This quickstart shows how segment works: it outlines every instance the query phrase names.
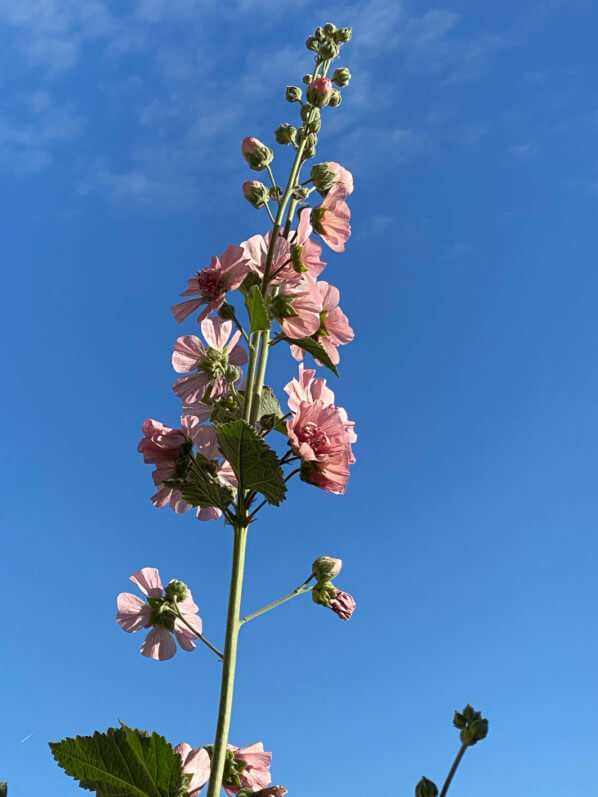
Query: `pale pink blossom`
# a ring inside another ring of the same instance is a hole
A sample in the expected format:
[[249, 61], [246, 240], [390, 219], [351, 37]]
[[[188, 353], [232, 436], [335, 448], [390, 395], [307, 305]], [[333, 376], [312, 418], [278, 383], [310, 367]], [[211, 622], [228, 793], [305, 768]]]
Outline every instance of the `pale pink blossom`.
[[[338, 347], [352, 341], [355, 333], [349, 324], [348, 319], [339, 306], [340, 295], [337, 288], [324, 281], [317, 281], [316, 287], [321, 296], [322, 308], [320, 319], [320, 325], [316, 339], [323, 347], [333, 364], [337, 365], [340, 359]], [[304, 350], [297, 346], [291, 345], [291, 354], [297, 360], [301, 361], [304, 356]]]
[[352, 173], [336, 162], [330, 161], [326, 163], [328, 171], [334, 175], [332, 187], [336, 185], [340, 186], [342, 188], [346, 195], [350, 195], [354, 191], [354, 186]]
[[315, 286], [305, 278], [295, 284], [286, 286], [272, 301], [271, 308], [272, 315], [280, 324], [285, 335], [293, 339], [300, 339], [314, 335], [319, 330], [322, 307], [321, 295]]
[[241, 787], [253, 790], [258, 790], [268, 787], [271, 781], [270, 769], [272, 753], [264, 750], [262, 741], [245, 747], [236, 747], [230, 744], [226, 747], [234, 752], [234, 759], [244, 762], [246, 766], [239, 774], [241, 786], [223, 784], [226, 793], [230, 796], [237, 793]]
[[[208, 349], [198, 337], [191, 335], [179, 337], [175, 344], [172, 360], [173, 369], [179, 373], [190, 373], [174, 382], [174, 393], [181, 398], [185, 405], [192, 407], [196, 404], [201, 404], [207, 390], [210, 398], [216, 398], [226, 395], [229, 391], [229, 383], [225, 376], [228, 365], [240, 366], [247, 362], [246, 350], [238, 344], [241, 334], [238, 330], [231, 338], [232, 321], [218, 318], [204, 318], [201, 323], [201, 331], [208, 344]], [[240, 372], [237, 381], [241, 379]]]
[[315, 231], [319, 234], [330, 248], [336, 252], [343, 252], [345, 248], [345, 243], [351, 235], [350, 221], [350, 210], [345, 200], [347, 193], [340, 184], [333, 186], [319, 206], [313, 209], [311, 215], [311, 222]]
[[199, 748], [193, 749], [188, 743], [181, 743], [173, 748], [174, 752], [179, 754], [182, 761], [184, 773], [192, 776], [187, 789], [189, 797], [197, 797], [200, 793], [202, 788], [209, 780], [211, 768], [209, 754], [205, 748]]
[[[278, 235], [274, 248], [268, 280], [270, 284], [279, 285], [289, 282], [295, 282], [302, 276], [294, 270], [291, 262], [289, 241], [283, 235]], [[248, 268], [255, 272], [260, 278], [264, 277], [266, 263], [272, 233], [268, 232], [265, 236], [257, 234], [245, 241], [241, 245]]]
[[305, 273], [308, 278], [316, 280], [327, 264], [321, 260], [322, 247], [310, 237], [313, 231], [310, 219], [311, 213], [311, 208], [303, 208], [299, 214], [299, 223], [296, 231], [291, 233], [289, 239], [291, 246], [291, 258], [293, 271], [298, 274]]
[[337, 589], [335, 595], [329, 599], [329, 606], [341, 619], [346, 620], [350, 619], [356, 606], [356, 603], [353, 597], [347, 593]]
[[152, 659], [165, 660], [173, 657], [177, 651], [173, 633], [183, 650], [190, 651], [195, 648], [195, 641], [202, 630], [202, 619], [197, 615], [198, 609], [188, 588], [185, 599], [176, 601], [176, 608], [195, 632], [182, 622], [168, 607], [174, 604], [167, 598], [157, 569], [145, 567], [133, 574], [129, 579], [155, 604], [151, 605], [132, 593], [120, 593], [117, 598], [117, 623], [128, 633], [153, 626], [141, 647], [141, 654]]
[[349, 476], [349, 465], [354, 460], [351, 448], [353, 433], [347, 427], [346, 415], [340, 408], [324, 404], [320, 399], [312, 403], [304, 402], [300, 404], [296, 413], [287, 422], [287, 431], [291, 448], [302, 460], [301, 479], [329, 492], [340, 494], [344, 493]]
[[196, 296], [196, 298], [179, 303], [171, 308], [176, 321], [180, 322], [202, 305], [207, 305], [198, 316], [198, 322], [221, 307], [228, 291], [235, 290], [240, 286], [248, 272], [248, 267], [245, 261], [242, 247], [235, 245], [230, 245], [220, 257], [212, 256], [209, 267], [198, 272], [196, 276], [188, 280], [188, 288], [179, 295], [184, 296]]
[[311, 403], [319, 399], [325, 405], [334, 405], [334, 393], [326, 384], [326, 380], [322, 378], [314, 378], [316, 371], [313, 369], [305, 369], [302, 363], [299, 366], [299, 378], [291, 380], [284, 388], [289, 397], [288, 402], [289, 409], [294, 413], [298, 410], [301, 402]]

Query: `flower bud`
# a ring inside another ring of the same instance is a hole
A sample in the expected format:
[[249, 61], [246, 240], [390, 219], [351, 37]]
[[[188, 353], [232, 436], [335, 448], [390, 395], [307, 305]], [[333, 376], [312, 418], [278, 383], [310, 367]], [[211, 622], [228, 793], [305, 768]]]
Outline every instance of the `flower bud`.
[[356, 606], [356, 603], [354, 599], [350, 594], [337, 589], [336, 590], [335, 595], [329, 599], [329, 606], [342, 620], [349, 620], [353, 613]]
[[234, 384], [240, 379], [242, 375], [242, 371], [237, 367], [233, 365], [228, 365], [224, 374], [226, 381], [230, 384]]
[[295, 86], [286, 86], [286, 100], [291, 103], [296, 102], [300, 102], [302, 98], [302, 88]]
[[261, 208], [268, 202], [269, 196], [267, 187], [259, 181], [255, 180], [251, 180], [243, 183], [242, 189], [244, 197], [256, 208]]
[[294, 143], [297, 131], [295, 127], [287, 123], [282, 124], [276, 129], [275, 134], [276, 141], [280, 144], [286, 145]]
[[336, 107], [341, 104], [342, 99], [340, 91], [337, 89], [333, 89], [330, 99], [329, 104], [330, 107]]
[[326, 607], [330, 607], [330, 601], [336, 596], [337, 590], [336, 588], [330, 580], [323, 580], [325, 581], [320, 581], [312, 588], [312, 600], [318, 604]]
[[306, 95], [308, 100], [311, 104], [321, 108], [326, 106], [329, 102], [333, 89], [332, 81], [327, 78], [319, 77], [314, 80], [308, 87]]
[[309, 159], [315, 155], [317, 142], [317, 135], [306, 130], [302, 126], [297, 132], [297, 143], [300, 145], [305, 137], [305, 144], [303, 152], [303, 159]]
[[246, 137], [242, 143], [242, 154], [250, 167], [254, 170], [259, 171], [264, 169], [273, 159], [273, 154], [272, 150], [255, 137]]
[[230, 304], [225, 301], [219, 309], [218, 312], [219, 317], [224, 320], [232, 320], [235, 315], [235, 308]]
[[437, 797], [439, 793], [438, 789], [434, 782], [430, 780], [423, 776], [415, 788], [415, 797]]
[[181, 602], [188, 596], [188, 587], [181, 581], [175, 580], [171, 580], [165, 589], [166, 598], [170, 601]]
[[323, 27], [324, 32], [327, 36], [331, 36], [335, 33], [337, 29], [335, 25], [332, 23], [328, 23]]
[[340, 573], [342, 566], [342, 560], [337, 558], [326, 556], [320, 556], [312, 563], [312, 573], [318, 582], [329, 580], [335, 577]]
[[341, 43], [346, 43], [350, 41], [352, 37], [352, 28], [344, 27], [339, 29], [335, 32], [334, 37], [335, 41]]
[[310, 195], [310, 191], [307, 187], [303, 186], [299, 186], [293, 190], [293, 197], [298, 201], [306, 199]]
[[460, 739], [463, 745], [472, 746], [487, 736], [488, 730], [488, 720], [482, 717], [481, 712], [477, 711], [468, 703], [462, 712], [455, 712], [453, 723], [456, 728], [460, 729]]
[[317, 51], [318, 49], [318, 43], [315, 37], [311, 36], [307, 38], [306, 42], [306, 46], [308, 50]]
[[324, 41], [325, 37], [324, 29], [323, 28], [319, 26], [316, 30], [314, 36], [317, 41], [320, 42]]
[[343, 67], [341, 68], [337, 68], [334, 72], [332, 78], [333, 83], [340, 87], [343, 87], [349, 84], [351, 78], [351, 74], [348, 68]]
[[321, 127], [321, 116], [319, 108], [308, 105], [304, 105], [301, 109], [301, 114], [302, 118], [305, 123], [305, 128], [310, 132], [314, 133], [319, 131]]
[[278, 186], [272, 186], [268, 191], [269, 197], [274, 201], [279, 202], [282, 196], [282, 189]]
[[302, 79], [302, 81], [303, 83], [308, 85], [312, 80], [312, 75], [310, 74], [305, 74]]
[[329, 170], [327, 162], [313, 165], [311, 172], [311, 176], [314, 186], [319, 193], [325, 194], [329, 191], [333, 184], [335, 176], [333, 172]]
[[329, 60], [333, 59], [338, 55], [339, 51], [339, 46], [333, 41], [328, 39], [320, 45], [319, 52], [321, 58], [325, 60]]

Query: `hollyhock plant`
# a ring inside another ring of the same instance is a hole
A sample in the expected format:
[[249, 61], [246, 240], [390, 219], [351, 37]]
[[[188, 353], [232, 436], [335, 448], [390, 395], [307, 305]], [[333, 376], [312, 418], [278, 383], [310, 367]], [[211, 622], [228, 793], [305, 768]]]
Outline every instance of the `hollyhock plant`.
[[[322, 346], [333, 364], [337, 365], [341, 359], [338, 350], [339, 345], [344, 345], [352, 341], [355, 335], [349, 324], [347, 317], [339, 306], [340, 294], [337, 288], [324, 281], [319, 281], [316, 285], [321, 297], [322, 305], [319, 328], [315, 338]], [[303, 360], [304, 352], [299, 346], [291, 346], [291, 354], [298, 360]]]
[[350, 209], [345, 201], [347, 193], [341, 185], [337, 184], [332, 187], [318, 207], [312, 210], [311, 217], [311, 222], [314, 229], [334, 252], [345, 252], [345, 244], [351, 233], [350, 222]]
[[334, 393], [326, 384], [326, 380], [322, 378], [315, 378], [315, 369], [305, 369], [302, 363], [299, 366], [299, 379], [293, 379], [283, 388], [288, 395], [288, 404], [289, 408], [293, 413], [297, 412], [301, 403], [312, 403], [318, 399], [325, 405], [330, 405], [334, 404]]
[[210, 774], [210, 759], [208, 751], [204, 748], [199, 748], [193, 749], [188, 743], [181, 743], [174, 747], [174, 752], [180, 756], [185, 774], [191, 777], [187, 787], [188, 797], [197, 797], [200, 793], [204, 785], [208, 782]]
[[123, 630], [130, 633], [146, 628], [152, 628], [141, 647], [141, 655], [158, 660], [168, 660], [176, 654], [176, 645], [173, 633], [182, 649], [189, 652], [195, 649], [195, 641], [202, 633], [202, 621], [198, 614], [198, 606], [194, 603], [190, 590], [181, 582], [170, 582], [165, 591], [162, 585], [159, 572], [156, 568], [145, 567], [133, 574], [130, 578], [147, 598], [147, 602], [132, 593], [120, 593], [117, 598], [117, 622]]
[[172, 366], [177, 373], [190, 373], [175, 382], [174, 389], [175, 394], [180, 397], [186, 406], [204, 403], [206, 396], [210, 399], [227, 395], [230, 389], [230, 382], [237, 383], [241, 380], [241, 371], [233, 380], [227, 379], [229, 365], [239, 366], [247, 363], [247, 354], [244, 348], [238, 344], [241, 334], [238, 330], [232, 335], [232, 321], [225, 321], [219, 318], [206, 318], [201, 323], [201, 331], [208, 344], [207, 349], [198, 337], [191, 335], [179, 337], [176, 341], [172, 358]]
[[196, 296], [197, 298], [188, 300], [173, 306], [171, 310], [177, 322], [181, 322], [202, 305], [206, 305], [197, 318], [199, 322], [211, 313], [218, 310], [224, 302], [227, 292], [237, 289], [243, 281], [247, 273], [248, 268], [244, 258], [244, 253], [240, 246], [230, 245], [220, 257], [212, 256], [209, 267], [198, 272], [196, 276], [188, 280], [188, 288], [179, 295], [184, 296]]

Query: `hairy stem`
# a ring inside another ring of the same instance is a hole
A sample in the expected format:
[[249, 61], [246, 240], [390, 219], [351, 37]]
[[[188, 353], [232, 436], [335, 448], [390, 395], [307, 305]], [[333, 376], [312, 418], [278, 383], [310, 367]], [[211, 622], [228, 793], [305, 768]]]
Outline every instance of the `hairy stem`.
[[[246, 623], [271, 610], [293, 598], [312, 590], [314, 586], [307, 586], [307, 582], [304, 583], [287, 595], [271, 603], [259, 610], [245, 617], [241, 620], [241, 624]], [[307, 581], [311, 580], [311, 576]]]
[[234, 527], [234, 548], [228, 611], [219, 709], [216, 735], [211, 762], [211, 774], [207, 793], [207, 797], [220, 797], [231, 718], [239, 631], [241, 624], [239, 617], [240, 613], [247, 534], [247, 527]]
[[185, 618], [180, 612], [177, 607], [177, 612], [176, 616], [188, 629], [192, 631], [194, 635], [216, 654], [223, 661], [224, 655], [212, 643], [195, 629]]
[[462, 745], [453, 763], [440, 793], [440, 797], [446, 797], [449, 787], [460, 763], [464, 755], [468, 745]]

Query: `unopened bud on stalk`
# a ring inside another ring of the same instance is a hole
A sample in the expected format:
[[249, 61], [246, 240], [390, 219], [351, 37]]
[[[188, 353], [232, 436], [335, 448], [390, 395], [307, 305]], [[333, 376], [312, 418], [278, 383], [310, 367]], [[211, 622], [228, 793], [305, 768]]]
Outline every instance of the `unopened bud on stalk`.
[[286, 86], [286, 100], [291, 103], [300, 102], [302, 98], [302, 88], [295, 86]]
[[279, 202], [282, 196], [282, 189], [278, 186], [272, 186], [268, 191], [270, 199], [274, 201]]
[[323, 29], [325, 34], [329, 36], [331, 36], [335, 33], [337, 29], [335, 25], [332, 23], [327, 23], [324, 27]]
[[463, 745], [472, 746], [487, 736], [488, 730], [488, 720], [482, 717], [481, 712], [477, 711], [468, 703], [462, 712], [455, 712], [453, 722], [454, 726], [460, 730], [460, 739]]
[[340, 91], [337, 89], [333, 89], [330, 99], [329, 104], [330, 107], [336, 107], [341, 104], [342, 99]]
[[276, 129], [275, 134], [276, 141], [280, 144], [286, 145], [294, 143], [297, 131], [295, 127], [287, 123], [282, 124]]
[[259, 181], [255, 180], [251, 180], [243, 183], [242, 189], [244, 197], [256, 208], [261, 208], [268, 202], [269, 196], [267, 187]]
[[312, 75], [310, 74], [305, 74], [302, 79], [303, 84], [307, 84], [311, 83], [312, 79]]
[[241, 378], [242, 374], [241, 370], [237, 367], [233, 365], [229, 365], [226, 369], [225, 373], [225, 377], [226, 381], [230, 384], [234, 384]]
[[273, 159], [273, 154], [272, 150], [255, 137], [246, 137], [242, 143], [242, 154], [250, 167], [257, 171], [263, 170]]
[[439, 792], [437, 787], [434, 782], [426, 778], [427, 777], [422, 777], [415, 789], [415, 797], [438, 797]]
[[314, 36], [309, 36], [306, 41], [306, 45], [307, 49], [313, 51], [317, 51], [318, 49], [318, 42]]
[[329, 103], [333, 90], [332, 81], [327, 78], [319, 77], [314, 80], [308, 87], [306, 94], [308, 100], [311, 104], [320, 108], [324, 107]]
[[328, 167], [328, 162], [314, 165], [311, 170], [311, 176], [314, 186], [318, 192], [324, 195], [329, 191], [333, 184], [335, 175]]
[[319, 581], [312, 589], [312, 600], [316, 603], [324, 606], [328, 608], [330, 605], [330, 601], [335, 597], [337, 590], [336, 588], [330, 580]]
[[339, 51], [339, 47], [333, 40], [327, 39], [320, 45], [319, 52], [321, 58], [325, 60], [329, 60], [333, 59], [338, 56]]
[[310, 191], [307, 187], [303, 186], [299, 186], [293, 190], [293, 197], [298, 200], [306, 199], [310, 195]]
[[339, 29], [335, 32], [334, 37], [335, 41], [341, 43], [346, 43], [350, 41], [352, 37], [352, 28], [344, 27]]
[[326, 556], [320, 556], [312, 563], [312, 573], [318, 582], [329, 580], [337, 576], [340, 572], [342, 568], [342, 559]]
[[[306, 129], [312, 133], [316, 133], [320, 131], [321, 125], [321, 117], [320, 110], [316, 107], [311, 107], [311, 113], [306, 113], [306, 117], [304, 120]], [[309, 106], [303, 106], [302, 111], [306, 108]]]
[[332, 78], [333, 83], [340, 87], [343, 87], [349, 84], [351, 78], [351, 74], [348, 68], [342, 67], [344, 68], [337, 68], [334, 72]]
[[306, 141], [303, 152], [303, 158], [306, 159], [313, 157], [315, 154], [317, 142], [317, 134], [306, 131], [304, 127], [298, 129], [296, 142], [299, 146], [305, 137]]
[[316, 30], [314, 35], [315, 39], [319, 42], [321, 42], [325, 39], [325, 35], [324, 30], [322, 27], [318, 26]]
[[175, 580], [171, 580], [165, 589], [165, 596], [169, 601], [178, 602], [185, 600], [188, 594], [188, 587], [181, 581]]

